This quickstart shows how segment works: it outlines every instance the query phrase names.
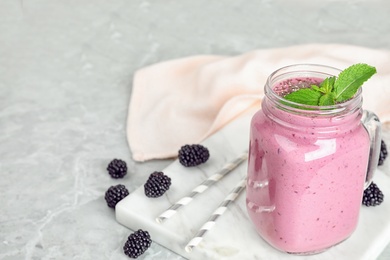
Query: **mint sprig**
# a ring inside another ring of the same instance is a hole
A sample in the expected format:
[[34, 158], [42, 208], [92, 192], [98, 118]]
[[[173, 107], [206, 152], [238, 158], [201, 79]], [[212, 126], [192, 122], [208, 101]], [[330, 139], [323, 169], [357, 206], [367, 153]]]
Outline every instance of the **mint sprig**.
[[363, 84], [367, 80], [376, 73], [376, 68], [369, 65], [360, 63], [351, 66], [341, 72], [336, 79], [335, 76], [326, 78], [318, 85], [313, 85], [309, 88], [302, 88], [283, 97], [290, 101], [307, 105], [320, 106], [327, 106], [342, 102], [352, 98]]

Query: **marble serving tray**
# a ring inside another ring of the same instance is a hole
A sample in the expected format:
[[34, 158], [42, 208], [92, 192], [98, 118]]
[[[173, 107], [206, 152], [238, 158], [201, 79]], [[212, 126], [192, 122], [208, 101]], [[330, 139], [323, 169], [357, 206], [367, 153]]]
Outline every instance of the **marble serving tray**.
[[[190, 253], [186, 252], [184, 248], [187, 243], [214, 211], [220, 203], [239, 181], [246, 175], [247, 161], [241, 164], [233, 171], [203, 193], [198, 195], [191, 203], [181, 209], [171, 218], [160, 224], [154, 219], [203, 181], [216, 172], [224, 165], [238, 156], [248, 148], [249, 125], [250, 117], [245, 116], [236, 120], [203, 142], [209, 149], [211, 155], [209, 161], [199, 167], [189, 168], [183, 167], [177, 160], [162, 171], [173, 179], [171, 187], [162, 197], [153, 199], [145, 197], [143, 187], [140, 187], [116, 205], [116, 218], [119, 223], [133, 230], [143, 229], [149, 231], [153, 241], [189, 259], [307, 259], [311, 260], [344, 259], [375, 259], [390, 241], [390, 199], [385, 199], [381, 206], [370, 208], [362, 206], [358, 228], [349, 239], [323, 253], [307, 257], [290, 255], [277, 251], [261, 239], [254, 229], [247, 215], [245, 204], [245, 191], [237, 199], [219, 219], [216, 224], [206, 235], [200, 244]], [[385, 198], [390, 198], [390, 177], [378, 169], [375, 176], [375, 180], [384, 193]]]

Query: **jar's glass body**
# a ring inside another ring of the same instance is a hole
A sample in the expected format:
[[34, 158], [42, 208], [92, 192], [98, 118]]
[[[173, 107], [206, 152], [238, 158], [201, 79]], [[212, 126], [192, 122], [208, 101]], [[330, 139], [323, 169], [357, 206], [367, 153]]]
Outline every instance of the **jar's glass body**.
[[248, 213], [256, 229], [263, 239], [279, 250], [297, 254], [308, 254], [320, 252], [348, 238], [356, 228], [363, 194], [370, 149], [370, 140], [366, 130], [361, 122], [362, 110], [362, 100], [360, 91], [352, 100], [327, 109], [300, 107], [282, 104], [283, 99], [274, 93], [274, 87], [281, 81], [291, 78], [311, 77], [316, 78], [324, 78], [330, 75], [337, 75], [338, 70], [326, 67], [316, 66], [316, 67], [299, 71], [293, 70], [288, 73], [278, 73], [271, 75], [265, 87], [266, 96], [263, 101], [261, 110], [254, 115], [251, 122], [250, 147], [248, 164], [247, 203]]

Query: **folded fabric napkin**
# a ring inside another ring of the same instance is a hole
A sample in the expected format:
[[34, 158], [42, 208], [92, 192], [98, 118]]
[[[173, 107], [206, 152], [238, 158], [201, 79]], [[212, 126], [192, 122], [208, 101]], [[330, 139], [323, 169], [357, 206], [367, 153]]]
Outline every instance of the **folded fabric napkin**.
[[268, 76], [274, 71], [284, 66], [302, 63], [322, 64], [342, 69], [356, 63], [366, 63], [376, 67], [378, 73], [365, 83], [363, 89], [364, 108], [373, 111], [380, 117], [382, 122], [390, 121], [390, 50], [379, 50], [347, 45], [331, 44], [312, 44], [288, 47], [258, 50], [232, 57], [204, 55], [190, 57], [163, 62], [141, 69], [135, 73], [129, 109], [127, 128], [128, 141], [134, 160], [141, 161], [176, 157], [181, 145], [198, 143], [228, 123], [244, 113], [253, 113], [260, 108], [264, 85]]

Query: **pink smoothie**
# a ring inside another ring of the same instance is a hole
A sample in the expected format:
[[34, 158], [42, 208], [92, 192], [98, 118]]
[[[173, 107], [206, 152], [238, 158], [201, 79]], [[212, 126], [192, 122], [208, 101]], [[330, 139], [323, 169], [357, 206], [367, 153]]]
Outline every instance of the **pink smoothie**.
[[[367, 132], [360, 122], [361, 110], [339, 117], [324, 116], [320, 117], [301, 115], [287, 112], [273, 106], [265, 99], [262, 105], [262, 109], [255, 114], [251, 123], [250, 146], [248, 169], [247, 202], [248, 213], [257, 231], [269, 244], [282, 251], [293, 253], [319, 252], [348, 238], [352, 233], [357, 225], [368, 161], [369, 147], [369, 140]], [[278, 92], [286, 84], [274, 86]], [[315, 83], [320, 79], [309, 79]]]

